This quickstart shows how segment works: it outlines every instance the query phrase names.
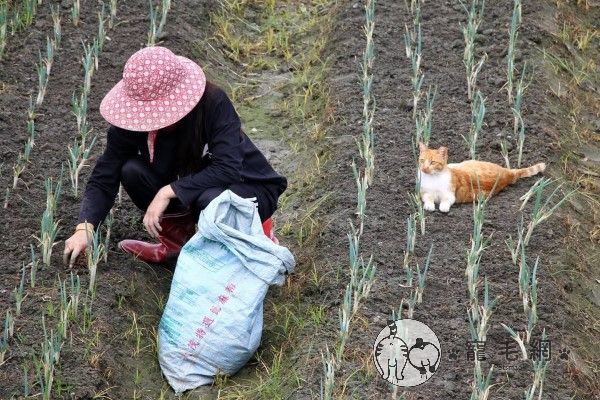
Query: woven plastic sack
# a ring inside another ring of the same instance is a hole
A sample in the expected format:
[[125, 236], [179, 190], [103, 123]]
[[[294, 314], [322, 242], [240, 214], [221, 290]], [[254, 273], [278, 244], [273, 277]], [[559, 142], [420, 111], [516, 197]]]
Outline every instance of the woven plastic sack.
[[269, 285], [282, 285], [286, 274], [291, 273], [295, 265], [294, 257], [288, 249], [274, 243], [264, 234], [256, 204], [250, 199], [244, 199], [227, 189], [209, 204], [200, 214], [197, 232], [183, 247], [178, 259], [168, 300], [159, 325], [159, 362], [164, 375], [176, 393], [211, 383], [217, 373], [232, 375], [247, 363], [258, 347], [261, 339], [263, 319], [263, 302]]

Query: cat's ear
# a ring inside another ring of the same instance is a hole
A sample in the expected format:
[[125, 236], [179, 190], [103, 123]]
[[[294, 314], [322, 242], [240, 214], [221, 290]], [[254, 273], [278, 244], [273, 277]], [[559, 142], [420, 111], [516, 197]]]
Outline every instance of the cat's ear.
[[427, 150], [427, 146], [424, 143], [420, 142], [419, 141], [419, 146], [420, 152], [423, 152]]
[[442, 147], [438, 148], [438, 153], [444, 157], [447, 157], [448, 155], [448, 148], [446, 147]]

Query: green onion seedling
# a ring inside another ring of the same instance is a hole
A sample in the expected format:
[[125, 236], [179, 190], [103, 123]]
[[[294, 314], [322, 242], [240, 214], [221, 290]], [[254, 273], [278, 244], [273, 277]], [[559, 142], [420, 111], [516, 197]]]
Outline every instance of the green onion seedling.
[[469, 132], [468, 137], [462, 136], [469, 148], [471, 159], [476, 160], [476, 151], [477, 141], [482, 128], [486, 110], [485, 104], [485, 100], [479, 90], [476, 90], [476, 94], [473, 100], [472, 105], [472, 119], [470, 128]]
[[157, 33], [157, 28], [156, 24], [157, 18], [157, 14], [158, 10], [155, 8], [152, 0], [149, 0], [149, 9], [150, 23], [148, 31], [148, 37], [147, 46], [150, 47], [156, 45]]
[[98, 12], [98, 29], [97, 38], [98, 42], [97, 49], [98, 47], [98, 52], [101, 52], [103, 48], [106, 38], [105, 20], [106, 16], [105, 7], [104, 3], [102, 3], [102, 7], [100, 12]]
[[433, 248], [432, 244], [429, 251], [426, 259], [424, 268], [422, 272], [418, 263], [416, 267], [417, 269], [417, 283], [418, 285], [416, 289], [416, 303], [419, 304], [422, 302], [422, 294], [423, 294], [430, 263]]
[[80, 18], [80, 0], [74, 0], [72, 6], [71, 11], [72, 21], [75, 27], [79, 26]]
[[465, 4], [461, 3], [467, 12], [467, 24], [462, 28], [465, 44], [465, 49], [463, 55], [463, 61], [466, 71], [468, 90], [468, 97], [470, 101], [474, 99], [477, 77], [487, 57], [485, 54], [476, 65], [475, 63], [475, 43], [476, 35], [483, 18], [483, 14], [485, 6], [485, 0], [471, 0], [470, 8], [467, 8]]
[[39, 261], [36, 256], [33, 244], [30, 244], [31, 259], [31, 263], [29, 264], [30, 268], [30, 286], [31, 288], [35, 288], [36, 280], [36, 274]]
[[[545, 355], [544, 357], [540, 357], [536, 360], [532, 360], [532, 362], [534, 373], [532, 385], [528, 389], [525, 393], [525, 400], [534, 400], [536, 391], [538, 393], [537, 400], [541, 400], [543, 397], [543, 386], [549, 362], [549, 360]], [[544, 328], [542, 335], [542, 341], [547, 341], [547, 336]]]
[[100, 261], [103, 257], [105, 250], [103, 242], [102, 244], [101, 231], [100, 227], [98, 227], [93, 234], [86, 232], [88, 235], [88, 247], [86, 251], [88, 268], [90, 276], [89, 281], [89, 285], [88, 290], [93, 296], [95, 292], [96, 274], [98, 265]]
[[535, 199], [533, 209], [531, 213], [531, 218], [528, 224], [526, 233], [523, 242], [524, 246], [527, 246], [535, 228], [544, 221], [551, 217], [558, 208], [569, 198], [575, 193], [575, 190], [569, 192], [565, 195], [553, 205], [551, 205], [552, 202], [558, 194], [563, 184], [557, 186], [549, 196], [542, 202], [542, 198], [545, 188], [549, 186], [553, 181], [546, 178], [540, 178], [525, 195], [520, 198], [524, 201], [521, 207], [521, 211], [532, 196], [535, 196]]
[[513, 95], [515, 60], [515, 51], [518, 35], [518, 31], [521, 20], [521, 0], [513, 0], [513, 10], [509, 32], [509, 44], [507, 54], [507, 81], [506, 86], [508, 93], [508, 101], [511, 106], [514, 100]]
[[0, 337], [0, 366], [2, 366], [3, 365], [5, 361], [5, 357], [9, 347], [8, 345], [8, 341], [6, 340], [2, 337]]
[[7, 37], [8, 12], [8, 6], [5, 2], [0, 5], [0, 60], [2, 59], [6, 47]]
[[517, 236], [516, 240], [512, 238], [512, 235], [509, 235], [509, 237], [506, 241], [507, 246], [511, 254], [511, 257], [514, 265], [518, 264], [517, 263], [518, 257], [521, 253], [521, 249], [523, 245], [524, 225], [524, 219], [522, 214], [519, 224], [517, 226]]
[[24, 293], [25, 278], [26, 268], [25, 263], [23, 263], [22, 270], [22, 274], [20, 282], [18, 287], [14, 289], [15, 297], [15, 311], [18, 317], [21, 313], [21, 309], [22, 303], [26, 296], [28, 295]]
[[12, 313], [10, 309], [9, 308], [6, 312], [4, 331], [3, 335], [5, 340], [7, 341], [14, 336], [14, 319]]
[[53, 43], [56, 49], [60, 48], [62, 40], [61, 20], [60, 13], [60, 6], [57, 4], [55, 8], [53, 5], [50, 5], [51, 10], [51, 14], [53, 22], [53, 32], [54, 38]]
[[321, 394], [320, 396], [321, 400], [333, 400], [333, 393], [334, 389], [336, 364], [335, 357], [329, 350], [327, 346], [326, 351], [326, 356], [322, 352], [321, 354], [323, 365], [323, 373], [324, 377], [321, 381]]
[[39, 59], [39, 63], [37, 64], [38, 82], [38, 93], [36, 103], [37, 106], [40, 106], [43, 102], [45, 96], [48, 79], [48, 71], [46, 62], [42, 58], [40, 52]]
[[75, 277], [71, 271], [70, 276], [71, 285], [70, 296], [70, 303], [72, 304], [71, 311], [71, 317], [76, 320], [78, 313], [78, 309], [80, 298], [81, 290], [81, 286], [80, 279], [79, 275], [75, 275]]
[[162, 34], [164, 27], [166, 24], [167, 17], [169, 10], [170, 12], [171, 4], [171, 0], [161, 0], [161, 19], [158, 27], [156, 30], [156, 38], [160, 38]]
[[525, 83], [526, 65], [524, 65], [521, 77], [517, 84], [514, 102], [512, 109], [513, 115], [513, 133], [517, 140], [517, 145], [518, 155], [517, 166], [521, 167], [522, 155], [525, 139], [525, 129], [524, 122], [522, 118], [522, 101], [524, 92], [530, 82]]
[[114, 21], [116, 17], [117, 11], [117, 0], [110, 0], [110, 12], [109, 25], [109, 29], [112, 29], [114, 25]]
[[518, 345], [521, 351], [522, 359], [523, 360], [527, 360], [528, 358], [527, 352], [523, 338], [521, 334], [517, 334], [512, 328], [503, 323], [499, 324], [509, 333], [511, 337]]
[[505, 162], [506, 168], [511, 169], [510, 162], [508, 151], [508, 145], [506, 141], [507, 140], [502, 139], [500, 142], [501, 154], [502, 155]]

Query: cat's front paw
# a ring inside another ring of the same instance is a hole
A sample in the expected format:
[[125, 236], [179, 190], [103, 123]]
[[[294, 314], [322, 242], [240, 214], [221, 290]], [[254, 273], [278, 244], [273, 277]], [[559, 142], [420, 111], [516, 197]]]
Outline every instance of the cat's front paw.
[[430, 211], [435, 211], [435, 204], [432, 202], [424, 202], [424, 204], [423, 206], [425, 210]]
[[451, 206], [450, 204], [440, 203], [439, 208], [440, 211], [445, 213], [449, 212]]

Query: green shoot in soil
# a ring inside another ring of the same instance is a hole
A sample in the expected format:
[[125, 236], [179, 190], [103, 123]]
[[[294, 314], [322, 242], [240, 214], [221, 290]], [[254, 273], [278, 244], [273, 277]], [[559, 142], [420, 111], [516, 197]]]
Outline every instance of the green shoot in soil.
[[35, 288], [36, 282], [36, 274], [39, 261], [36, 256], [33, 244], [30, 244], [31, 259], [31, 263], [29, 264], [30, 268], [30, 286], [31, 288]]
[[8, 13], [8, 5], [4, 3], [0, 4], [0, 59], [1, 61], [4, 54], [7, 40], [7, 35]]
[[55, 215], [62, 187], [61, 179], [53, 186], [53, 178], [47, 178], [45, 182], [46, 194], [46, 208], [42, 215], [41, 224], [41, 233], [38, 239], [42, 248], [42, 259], [44, 264], [48, 266], [50, 265], [52, 251], [59, 228], [59, 222], [55, 219]]
[[413, 17], [412, 29], [410, 31], [407, 24], [405, 27], [404, 42], [406, 55], [411, 64], [411, 70], [412, 72], [411, 81], [413, 89], [413, 119], [417, 118], [418, 103], [422, 93], [421, 91], [424, 75], [420, 67], [422, 55], [421, 11], [421, 0], [417, 0], [412, 2], [411, 3], [410, 10]]
[[485, 101], [480, 91], [477, 88], [475, 96], [472, 102], [472, 120], [468, 136], [466, 138], [463, 134], [463, 138], [469, 147], [469, 152], [472, 160], [476, 160], [477, 140], [482, 128], [485, 115], [486, 112]]
[[71, 11], [72, 21], [75, 27], [79, 26], [80, 18], [80, 0], [74, 0], [72, 6]]
[[88, 291], [93, 295], [95, 292], [96, 274], [98, 265], [100, 261], [104, 256], [105, 248], [102, 239], [100, 226], [91, 234], [88, 232], [88, 247], [86, 250], [87, 261], [89, 273], [89, 284]]
[[477, 64], [475, 64], [475, 39], [480, 25], [482, 21], [485, 4], [485, 0], [471, 0], [471, 4], [468, 9], [465, 4], [461, 3], [467, 12], [467, 25], [462, 27], [465, 44], [465, 49], [463, 55], [463, 62], [466, 69], [466, 73], [468, 89], [468, 96], [469, 100], [473, 100], [475, 94], [476, 82], [478, 74], [480, 71], [487, 56], [484, 54]]
[[527, 360], [528, 357], [524, 339], [525, 334], [523, 334], [523, 337], [512, 329], [512, 328], [503, 323], [499, 324], [509, 333], [511, 337], [518, 345], [521, 351], [522, 359], [523, 360]]
[[103, 48], [106, 39], [105, 18], [106, 18], [105, 5], [106, 4], [102, 3], [102, 7], [100, 12], [98, 12], [98, 29], [97, 38], [98, 44], [97, 46], [98, 52], [101, 52]]
[[544, 221], [551, 217], [558, 208], [569, 198], [575, 193], [575, 190], [569, 192], [565, 195], [553, 205], [551, 205], [552, 202], [559, 193], [562, 184], [557, 186], [547, 198], [542, 202], [542, 198], [545, 188], [549, 186], [553, 181], [546, 178], [540, 178], [525, 195], [520, 198], [524, 201], [521, 207], [522, 211], [531, 196], [535, 196], [533, 209], [531, 213], [531, 218], [527, 227], [527, 231], [523, 240], [523, 245], [527, 246], [536, 227]]
[[109, 25], [109, 29], [112, 29], [114, 25], [114, 21], [116, 17], [117, 11], [117, 0], [110, 0], [110, 12]]
[[366, 39], [366, 45], [363, 55], [362, 71], [363, 97], [363, 128], [361, 139], [356, 141], [364, 167], [359, 169], [354, 162], [352, 167], [357, 185], [357, 211], [359, 222], [358, 230], [351, 222], [351, 231], [348, 235], [349, 245], [350, 281], [346, 287], [342, 305], [339, 310], [339, 331], [335, 354], [326, 349], [326, 354], [322, 356], [324, 371], [321, 399], [333, 399], [335, 372], [343, 358], [344, 349], [350, 333], [351, 321], [358, 310], [362, 301], [369, 293], [376, 269], [372, 256], [365, 262], [360, 250], [360, 242], [364, 228], [366, 204], [366, 190], [372, 181], [374, 172], [374, 143], [373, 122], [375, 102], [372, 92], [374, 49], [373, 37], [375, 18], [374, 19], [375, 0], [367, 0], [365, 7], [366, 22], [364, 28]]
[[53, 22], [53, 28], [54, 42], [55, 48], [59, 48], [61, 46], [62, 36], [61, 25], [60, 8], [57, 4], [56, 8], [52, 5], [50, 5], [51, 10], [51, 14]]
[[518, 158], [517, 165], [520, 169], [522, 158], [522, 153], [525, 140], [525, 128], [522, 116], [522, 100], [524, 92], [529, 83], [524, 83], [526, 72], [526, 64], [525, 64], [519, 81], [517, 83], [513, 107], [512, 106], [513, 118], [513, 134], [517, 139]]
[[18, 287], [14, 289], [15, 297], [15, 308], [16, 314], [18, 317], [21, 313], [21, 311], [22, 303], [26, 296], [28, 295], [24, 293], [25, 280], [26, 268], [25, 263], [23, 263], [22, 270], [22, 274], [20, 282]]
[[522, 8], [521, 4], [521, 0], [513, 0], [513, 10], [509, 32], [509, 45], [507, 55], [507, 81], [506, 86], [508, 94], [508, 99], [509, 105], [512, 105], [514, 100], [513, 95], [513, 85], [515, 66], [515, 50], [518, 37], [518, 31], [521, 20], [521, 12]]

